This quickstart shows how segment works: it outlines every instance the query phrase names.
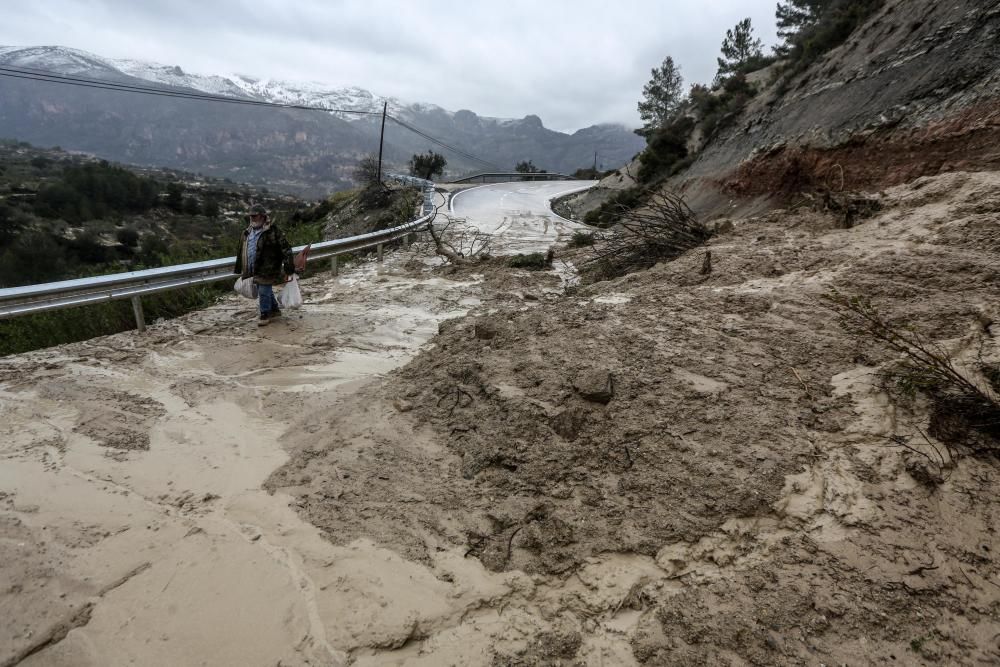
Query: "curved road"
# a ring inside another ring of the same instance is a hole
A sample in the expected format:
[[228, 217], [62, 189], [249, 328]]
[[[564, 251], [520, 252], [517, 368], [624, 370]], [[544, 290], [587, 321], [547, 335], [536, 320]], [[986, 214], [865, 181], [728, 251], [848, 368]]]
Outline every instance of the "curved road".
[[475, 187], [453, 194], [449, 209], [454, 218], [463, 219], [467, 226], [488, 234], [503, 234], [502, 245], [493, 244], [496, 254], [543, 252], [561, 237], [567, 235], [584, 226], [556, 215], [550, 208], [550, 200], [559, 196], [593, 187], [597, 181], [549, 181], [535, 182], [500, 183]]

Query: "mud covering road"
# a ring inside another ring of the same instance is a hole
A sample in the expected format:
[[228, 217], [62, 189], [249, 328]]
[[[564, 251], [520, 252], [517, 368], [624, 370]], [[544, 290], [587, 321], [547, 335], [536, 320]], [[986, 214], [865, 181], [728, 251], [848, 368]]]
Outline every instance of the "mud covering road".
[[[0, 360], [0, 636], [0, 665], [334, 665], [346, 663], [357, 651], [399, 648], [429, 616], [446, 626], [458, 616], [507, 590], [507, 576], [494, 576], [456, 547], [438, 556], [455, 574], [457, 583], [441, 581], [434, 570], [381, 546], [377, 534], [362, 529], [342, 547], [301, 518], [288, 495], [263, 490], [263, 482], [288, 459], [286, 446], [356, 437], [360, 459], [372, 456], [382, 421], [377, 409], [363, 405], [352, 426], [331, 421], [329, 415], [364, 386], [406, 362], [438, 331], [438, 324], [481, 304], [483, 275], [442, 277], [428, 245], [417, 243], [412, 250], [390, 254], [383, 268], [368, 262], [335, 278], [323, 275], [302, 281], [306, 306], [265, 328], [256, 327], [254, 303], [232, 296], [203, 311], [150, 327], [147, 336], [127, 333]], [[561, 291], [559, 278], [539, 276], [539, 290]]]
[[[566, 277], [589, 251], [560, 251], [559, 271], [513, 271], [502, 257], [467, 268], [440, 266], [421, 247], [390, 255], [380, 276], [369, 263], [341, 276], [306, 279], [304, 311], [258, 331], [249, 302], [228, 298], [211, 308], [149, 329], [0, 360], [0, 616], [0, 665], [604, 665], [991, 664], [1000, 659], [1000, 555], [996, 456], [959, 451], [944, 480], [929, 484], [927, 462], [885, 440], [926, 422], [926, 405], [894, 403], [876, 388], [875, 371], [893, 355], [845, 335], [818, 299], [831, 288], [870, 295], [890, 316], [910, 322], [960, 356], [999, 361], [996, 289], [1000, 286], [1000, 174], [984, 172], [923, 179], [885, 192], [880, 212], [849, 230], [831, 213], [800, 209], [744, 220], [712, 240], [713, 272], [702, 275], [704, 249], [616, 281], [575, 288]], [[986, 333], [983, 344], [969, 348], [971, 331]]]

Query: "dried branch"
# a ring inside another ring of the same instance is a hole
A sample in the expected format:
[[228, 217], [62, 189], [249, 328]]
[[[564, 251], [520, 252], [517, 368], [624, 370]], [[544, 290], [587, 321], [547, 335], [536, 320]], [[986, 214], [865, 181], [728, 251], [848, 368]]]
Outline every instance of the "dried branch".
[[[930, 433], [943, 442], [950, 440], [965, 442], [975, 450], [996, 450], [1000, 435], [1000, 398], [985, 374], [987, 370], [980, 361], [978, 369], [974, 364], [960, 366], [942, 346], [925, 338], [915, 331], [890, 321], [877, 311], [868, 298], [850, 297], [834, 292], [824, 298], [828, 307], [837, 313], [841, 326], [851, 335], [874, 339], [902, 356], [902, 360], [879, 372], [887, 390], [908, 394], [919, 391], [931, 400]], [[920, 431], [926, 442], [937, 451], [927, 435]], [[948, 460], [938, 451], [943, 466]]]
[[428, 230], [435, 246], [436, 253], [443, 257], [453, 264], [469, 264], [489, 257], [492, 239], [492, 235], [482, 232], [478, 228], [468, 226], [466, 220], [443, 215], [444, 222], [439, 225], [438, 220], [439, 206], [428, 225]]
[[701, 223], [679, 195], [665, 190], [645, 192], [637, 205], [617, 203], [612, 206], [613, 215], [620, 221], [614, 230], [596, 236], [595, 256], [584, 265], [596, 269], [601, 278], [614, 277], [650, 267], [661, 261], [674, 258], [688, 250], [702, 244], [710, 238], [712, 232]]

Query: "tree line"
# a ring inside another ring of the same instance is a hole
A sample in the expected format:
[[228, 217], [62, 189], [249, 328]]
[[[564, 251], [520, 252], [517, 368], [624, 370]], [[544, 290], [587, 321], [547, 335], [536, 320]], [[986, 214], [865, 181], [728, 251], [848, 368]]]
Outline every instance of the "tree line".
[[683, 77], [672, 57], [668, 55], [659, 67], [653, 69], [637, 105], [643, 126], [635, 132], [647, 138], [649, 146], [643, 155], [640, 181], [649, 181], [656, 177], [675, 173], [687, 165], [687, 141], [696, 124], [707, 140], [736, 116], [756, 93], [756, 88], [747, 81], [746, 75], [772, 64], [776, 66], [774, 75], [787, 81], [827, 51], [844, 42], [854, 29], [881, 7], [885, 0], [784, 0], [777, 5], [776, 19], [780, 41], [768, 56], [764, 53], [762, 41], [754, 36], [751, 18], [745, 18], [727, 31], [721, 45], [717, 71], [711, 86], [695, 83], [685, 93]]

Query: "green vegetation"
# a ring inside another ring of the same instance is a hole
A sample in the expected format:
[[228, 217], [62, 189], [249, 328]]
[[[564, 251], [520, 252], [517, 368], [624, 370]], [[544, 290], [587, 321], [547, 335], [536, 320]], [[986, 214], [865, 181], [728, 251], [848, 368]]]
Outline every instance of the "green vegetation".
[[[49, 184], [38, 190], [34, 205], [34, 213], [40, 217], [52, 219], [60, 219], [73, 223], [117, 217], [130, 213], [143, 213], [157, 204], [158, 186], [152, 179], [137, 176], [123, 168], [102, 162], [67, 168]], [[30, 160], [33, 166], [51, 164], [48, 159], [40, 161], [38, 156]]]
[[753, 38], [753, 30], [750, 18], [745, 18], [732, 29], [728, 30], [721, 47], [723, 57], [717, 58], [718, 68], [716, 79], [716, 85], [724, 83], [728, 77], [753, 71], [767, 64], [762, 51], [762, 40]]
[[547, 173], [547, 171], [539, 168], [533, 164], [532, 160], [528, 160], [517, 163], [514, 170], [519, 173]]
[[[122, 300], [95, 305], [23, 316], [0, 322], [0, 355], [14, 354], [41, 348], [89, 339], [98, 336], [134, 329], [135, 323], [130, 301]], [[159, 318], [170, 318], [211, 304], [222, 294], [232, 289], [232, 281], [222, 281], [212, 285], [173, 291], [143, 297], [143, 309], [147, 321], [154, 321]]]
[[443, 156], [432, 151], [422, 154], [414, 154], [409, 161], [409, 171], [411, 175], [428, 180], [432, 180], [434, 176], [443, 174], [444, 169], [447, 164], [447, 160]]
[[582, 231], [584, 230], [575, 230], [567, 245], [571, 248], [575, 248], [593, 246], [595, 242], [595, 237], [593, 233]]
[[537, 253], [519, 254], [512, 257], [508, 262], [508, 266], [512, 268], [518, 268], [532, 270], [543, 270], [551, 268], [553, 257], [551, 253]]
[[776, 16], [779, 36], [785, 41], [775, 49], [777, 55], [787, 61], [785, 69], [786, 81], [806, 68], [823, 54], [846, 41], [854, 30], [883, 6], [885, 0], [783, 0], [777, 7]]
[[[223, 183], [167, 170], [144, 170], [140, 173], [102, 161], [34, 147], [19, 141], [0, 141], [0, 288], [26, 285], [232, 256], [245, 223], [244, 212], [251, 202], [265, 205], [295, 245], [322, 240], [324, 220], [337, 198], [311, 205], [287, 196], [268, 195], [247, 186]], [[125, 301], [27, 316], [0, 322], [0, 354], [8, 354], [134, 328], [130, 304]], [[226, 282], [142, 298], [147, 318], [171, 317], [209, 303], [232, 286]]]
[[583, 219], [585, 223], [599, 227], [608, 227], [615, 223], [623, 210], [630, 209], [638, 205], [644, 193], [643, 189], [636, 187], [632, 187], [615, 192], [598, 208], [588, 212]]
[[642, 189], [657, 185], [687, 168], [693, 161], [700, 147], [731, 125], [739, 116], [759, 90], [746, 79], [748, 74], [774, 64], [779, 56], [783, 60], [775, 73], [783, 87], [824, 53], [844, 42], [856, 28], [882, 6], [884, 0], [782, 0], [777, 7], [776, 17], [782, 44], [775, 48], [773, 57], [763, 55], [761, 40], [754, 37], [751, 19], [743, 19], [727, 32], [722, 42], [717, 72], [712, 88], [695, 83], [686, 96], [681, 93], [682, 78], [671, 57], [665, 58], [661, 67], [653, 70], [651, 79], [644, 87], [638, 110], [645, 126], [636, 132], [648, 139], [647, 147], [641, 155], [636, 188], [616, 194], [598, 210], [588, 213], [585, 219], [590, 224], [609, 226], [617, 222], [621, 211], [629, 209], [641, 198]]
[[659, 67], [651, 70], [651, 79], [643, 88], [642, 98], [638, 104], [638, 112], [644, 124], [636, 133], [642, 136], [647, 136], [669, 122], [679, 111], [683, 102], [682, 86], [683, 80], [681, 75], [671, 56], [667, 56]]

